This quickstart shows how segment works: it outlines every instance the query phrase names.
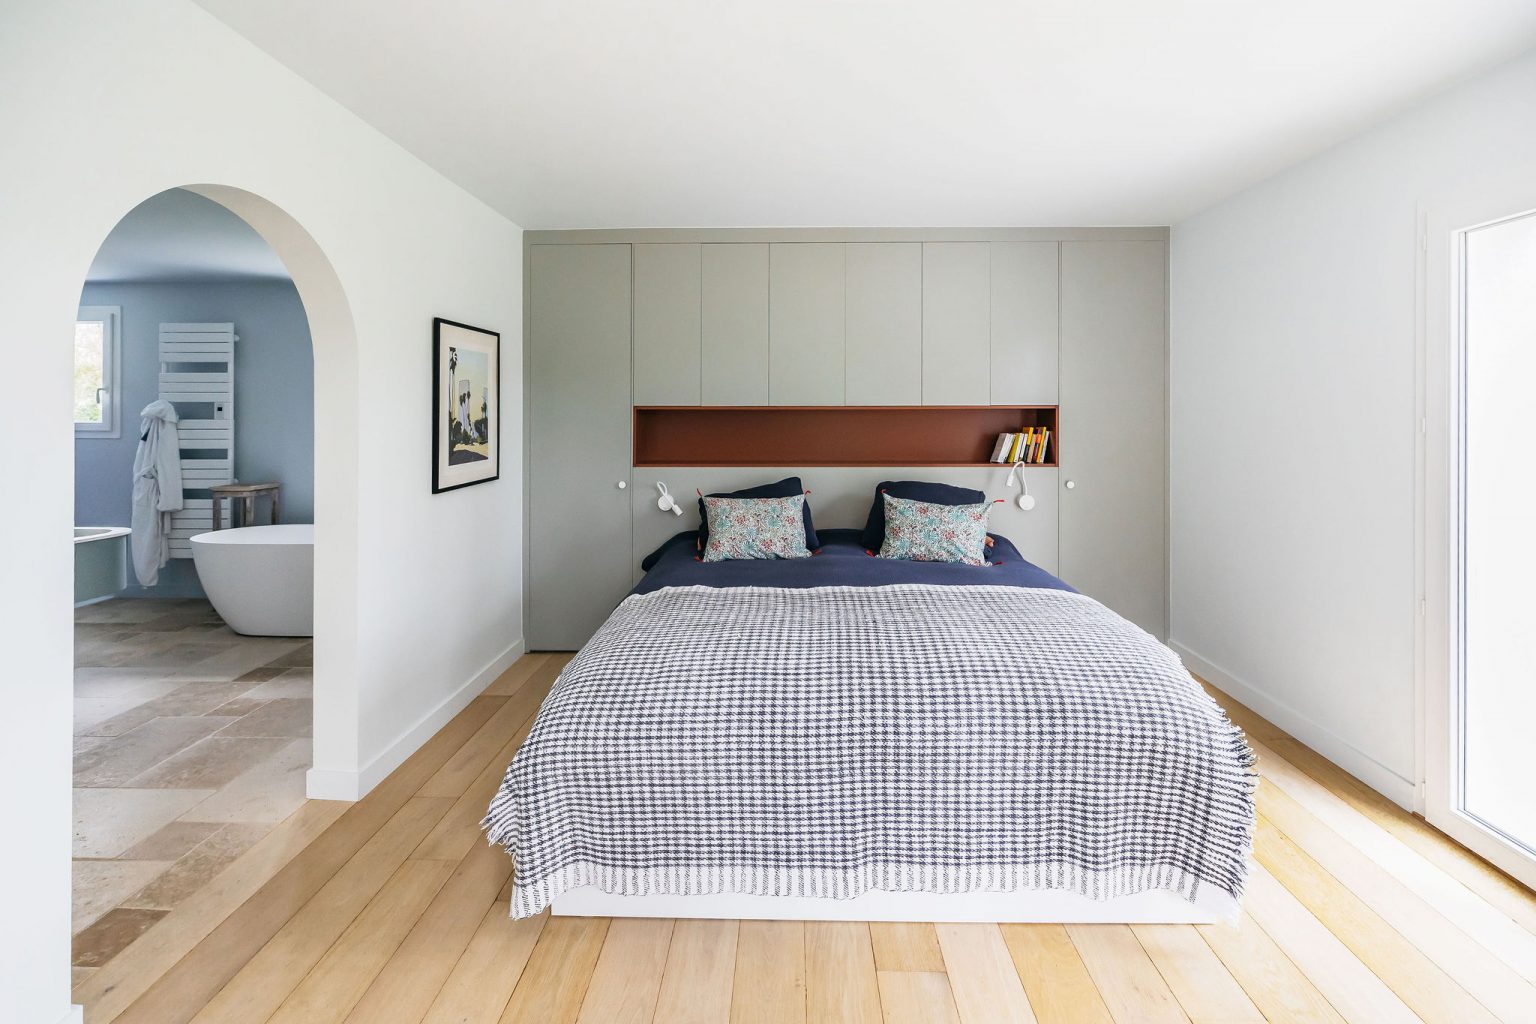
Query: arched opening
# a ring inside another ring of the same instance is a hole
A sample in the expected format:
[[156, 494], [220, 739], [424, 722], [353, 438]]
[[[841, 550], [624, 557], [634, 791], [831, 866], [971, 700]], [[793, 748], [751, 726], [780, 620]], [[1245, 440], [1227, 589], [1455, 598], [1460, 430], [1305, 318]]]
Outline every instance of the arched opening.
[[[108, 241], [130, 226], [141, 236], [112, 252], [104, 245], [83, 290], [76, 339], [76, 528], [114, 527], [131, 533], [86, 537], [76, 544], [75, 981], [107, 962], [304, 802], [314, 765], [351, 766], [356, 754], [355, 640], [356, 532], [356, 343], [350, 310], [335, 271], [312, 237], [286, 212], [254, 193], [226, 186], [190, 185], [159, 193], [124, 216]], [[275, 483], [279, 506], [269, 505], [272, 491], [227, 497], [215, 487]], [[204, 559], [198, 536], [254, 542], [212, 547], [219, 557]], [[157, 226], [175, 228], [180, 242], [155, 249]], [[107, 267], [112, 261], [156, 261], [161, 265]], [[180, 487], [158, 486], [175, 466]], [[262, 531], [269, 517], [282, 519], [279, 531]]]

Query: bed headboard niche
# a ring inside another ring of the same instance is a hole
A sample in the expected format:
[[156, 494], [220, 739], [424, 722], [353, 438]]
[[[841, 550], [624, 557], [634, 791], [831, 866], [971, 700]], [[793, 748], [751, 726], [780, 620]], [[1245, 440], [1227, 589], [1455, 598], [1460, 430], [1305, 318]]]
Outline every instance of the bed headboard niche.
[[[1056, 405], [998, 405], [926, 406], [636, 406], [632, 425], [634, 550], [639, 559], [677, 531], [698, 527], [696, 494], [735, 490], [793, 475], [802, 478], [817, 528], [862, 528], [879, 482], [889, 480], [927, 480], [971, 487], [1001, 501], [990, 512], [990, 529], [1013, 540], [1027, 559], [1055, 574], [1058, 562], [1055, 476], [1059, 431]], [[1010, 465], [991, 462], [1000, 434], [1027, 431], [1049, 438], [1032, 456], [1024, 478], [1036, 503], [1026, 512], [1015, 503], [1021, 487], [1007, 484]], [[685, 507], [683, 518], [657, 508], [658, 481]]]
[[[1006, 499], [992, 508], [989, 531], [1009, 537], [1028, 560], [1055, 574], [1058, 567], [1056, 469], [1032, 468], [1025, 470], [1030, 493], [1037, 499], [1033, 509], [1025, 513], [1012, 501], [1020, 492], [1018, 487], [1005, 487], [1009, 467], [1000, 465], [992, 467], [652, 467], [634, 467], [632, 478], [633, 549], [636, 555], [635, 580], [641, 576], [637, 562], [679, 531], [698, 528], [699, 520], [695, 490], [705, 493], [734, 490], [798, 475], [806, 488], [816, 528], [863, 528], [877, 485], [884, 480], [927, 480], [980, 489], [990, 498]], [[682, 518], [657, 508], [656, 482], [663, 481], [684, 511]]]

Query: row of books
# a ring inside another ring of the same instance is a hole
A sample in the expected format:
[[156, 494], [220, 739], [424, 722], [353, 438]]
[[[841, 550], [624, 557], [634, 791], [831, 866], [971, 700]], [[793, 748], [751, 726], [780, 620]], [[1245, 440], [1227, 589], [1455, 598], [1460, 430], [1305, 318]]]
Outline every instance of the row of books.
[[990, 461], [995, 463], [1010, 464], [1022, 462], [1028, 464], [1045, 464], [1051, 431], [1044, 427], [1030, 427], [1019, 433], [999, 433]]

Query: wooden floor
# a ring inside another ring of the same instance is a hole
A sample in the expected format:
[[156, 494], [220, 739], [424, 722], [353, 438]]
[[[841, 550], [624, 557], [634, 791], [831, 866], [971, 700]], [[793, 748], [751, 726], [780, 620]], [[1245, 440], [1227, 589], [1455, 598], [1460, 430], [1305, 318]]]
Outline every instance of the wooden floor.
[[468, 1022], [993, 1022], [1235, 1022], [1258, 1021], [1445, 1022], [1536, 1021], [1536, 897], [1229, 699], [1216, 694], [1259, 751], [1261, 776], [1256, 861], [1237, 926], [959, 925], [508, 918], [509, 859], [483, 842], [476, 824], [566, 655], [531, 655], [523, 659], [363, 801], [351, 805], [311, 802], [77, 989], [90, 1024], [251, 1022], [393, 1024]]

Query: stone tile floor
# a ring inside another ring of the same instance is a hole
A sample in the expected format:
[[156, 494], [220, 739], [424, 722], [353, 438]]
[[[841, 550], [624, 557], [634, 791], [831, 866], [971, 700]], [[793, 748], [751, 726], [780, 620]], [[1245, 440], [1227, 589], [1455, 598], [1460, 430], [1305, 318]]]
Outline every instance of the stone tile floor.
[[76, 984], [110, 959], [262, 837], [305, 800], [305, 772], [311, 763], [312, 645], [307, 638], [253, 638], [233, 633], [204, 600], [117, 599], [76, 610], [73, 962]]

